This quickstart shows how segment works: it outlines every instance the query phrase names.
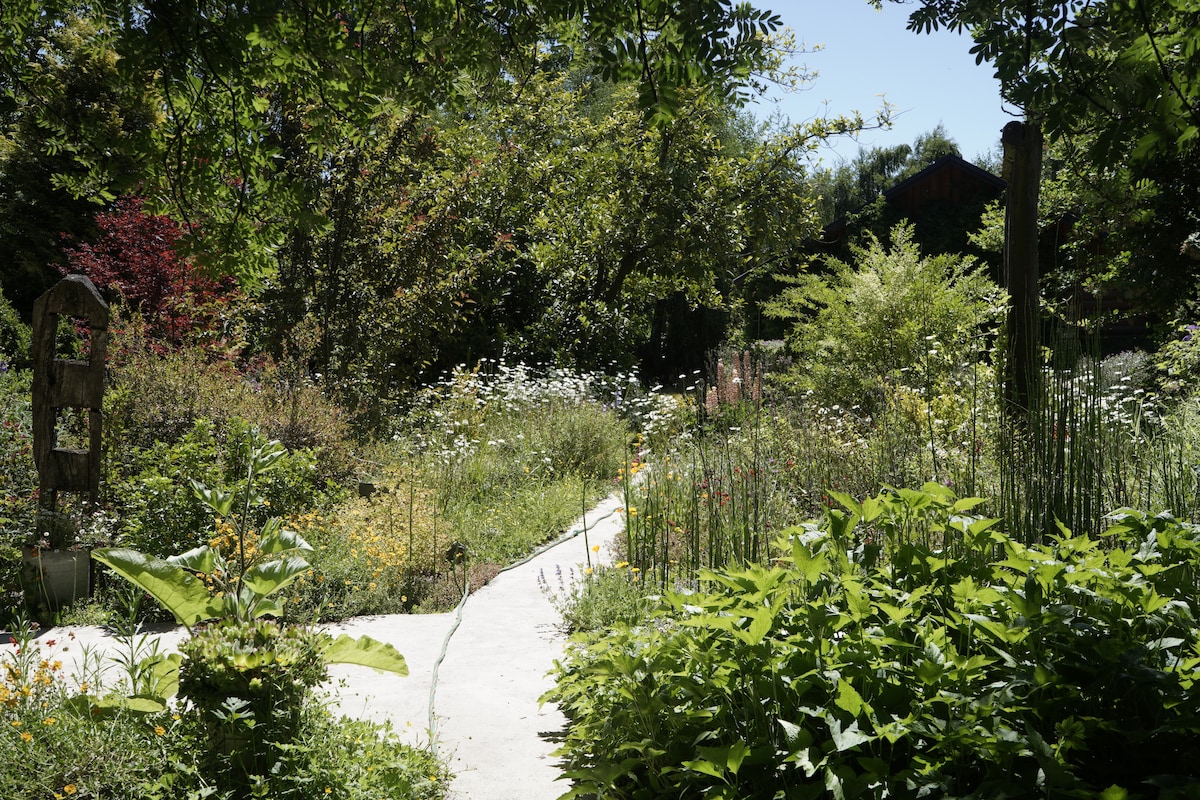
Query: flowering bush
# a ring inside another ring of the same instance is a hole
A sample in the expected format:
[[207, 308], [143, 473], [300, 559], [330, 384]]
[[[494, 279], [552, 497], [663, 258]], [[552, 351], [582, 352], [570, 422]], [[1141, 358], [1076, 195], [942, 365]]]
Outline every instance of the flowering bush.
[[[168, 750], [179, 738], [178, 718], [167, 712], [146, 715], [111, 709], [104, 715], [91, 715], [89, 702], [101, 689], [89, 668], [78, 674], [67, 674], [66, 666], [78, 647], [73, 634], [40, 636], [36, 624], [17, 622], [9, 639], [0, 645], [0, 797], [53, 799], [128, 796], [144, 782], [153, 780], [170, 768]], [[89, 664], [84, 652], [74, 659], [77, 664]]]

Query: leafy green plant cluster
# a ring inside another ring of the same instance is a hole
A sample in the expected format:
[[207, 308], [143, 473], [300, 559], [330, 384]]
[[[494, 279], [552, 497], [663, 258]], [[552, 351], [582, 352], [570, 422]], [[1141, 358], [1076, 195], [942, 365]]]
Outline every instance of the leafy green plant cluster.
[[954, 391], [965, 366], [978, 360], [982, 344], [999, 323], [1001, 293], [971, 259], [946, 256], [922, 257], [910, 224], [892, 229], [890, 246], [872, 237], [868, 246], [855, 251], [854, 263], [830, 259], [826, 270], [800, 275], [767, 308], [768, 313], [793, 323], [787, 340], [800, 368], [793, 372], [792, 383], [816, 391], [819, 404], [860, 410], [870, 416], [886, 405], [894, 392], [913, 392], [925, 399]]
[[67, 675], [64, 664], [75, 644], [68, 635], [42, 634], [36, 623], [17, 619], [9, 639], [0, 648], [0, 795], [16, 798], [93, 797], [126, 796], [144, 782], [156, 780], [167, 768], [167, 754], [178, 736], [178, 723], [165, 709], [150, 715], [115, 706], [102, 714], [92, 714], [90, 700], [100, 691], [95, 660], [83, 657], [80, 675]]
[[[136, 454], [129, 466], [130, 476], [111, 489], [114, 505], [122, 511], [118, 533], [123, 544], [161, 557], [195, 547], [212, 540], [211, 509], [193, 490], [191, 480], [215, 486], [245, 499], [248, 481], [244, 469], [251, 449], [263, 446], [267, 438], [243, 420], [231, 419], [221, 431], [209, 420], [199, 419], [188, 433], [173, 443], [160, 442]], [[312, 451], [287, 451], [266, 475], [260, 476], [254, 489], [258, 499], [248, 507], [254, 524], [259, 526], [269, 517], [301, 513], [323, 505], [340, 492], [321, 480]]]
[[1200, 673], [1195, 591], [1200, 557], [1200, 528], [1169, 516], [1122, 510], [1102, 541], [1064, 531], [1045, 545], [1025, 546], [999, 530], [997, 521], [972, 514], [979, 503], [932, 484], [921, 490], [889, 490], [858, 503], [843, 495], [823, 520], [784, 531], [775, 562], [704, 572], [702, 591], [666, 593], [651, 623], [577, 637], [546, 699], [558, 702], [571, 722], [562, 753], [574, 785], [566, 797], [644, 798], [1061, 797], [1188, 797], [1198, 789], [1193, 767], [1200, 748], [1195, 690]]
[[[216, 786], [245, 797], [264, 775], [279, 771], [280, 756], [300, 734], [302, 716], [312, 688], [325, 678], [327, 663], [350, 663], [407, 675], [407, 664], [393, 647], [366, 637], [330, 636], [300, 627], [282, 626], [262, 618], [283, 616], [281, 594], [311, 567], [303, 554], [313, 549], [301, 536], [283, 527], [282, 518], [272, 516], [256, 529], [251, 508], [267, 505], [256, 489], [264, 477], [285, 462], [288, 452], [278, 441], [253, 445], [246, 454], [245, 481], [239, 492], [212, 489], [193, 479], [192, 491], [230, 531], [209, 543], [165, 559], [127, 548], [98, 548], [91, 556], [152, 597], [193, 635], [181, 647], [182, 655], [151, 656], [155, 679], [148, 694], [128, 699], [144, 707], [161, 710], [176, 689], [208, 732], [204, 759], [217, 777]], [[210, 620], [217, 624], [197, 628]]]
[[32, 424], [31, 373], [8, 369], [0, 371], [0, 593], [10, 599], [21, 589], [21, 546], [31, 539], [36, 526], [37, 510], [34, 495], [37, 485], [37, 476], [32, 453]]
[[[289, 744], [275, 749], [272, 769], [234, 786], [230, 779], [230, 753], [212, 758], [210, 724], [186, 708], [152, 710], [130, 698], [119, 698], [120, 693], [145, 684], [142, 668], [154, 655], [135, 642], [143, 637], [131, 631], [132, 648], [107, 663], [86, 652], [78, 655], [69, 651], [79, 646], [69, 635], [43, 634], [31, 623], [14, 626], [11, 642], [0, 646], [0, 795], [15, 798], [137, 798], [141, 800], [193, 800], [263, 796], [275, 798], [333, 797], [343, 800], [374, 800], [379, 797], [432, 800], [442, 797], [449, 779], [445, 769], [430, 752], [402, 744], [389, 726], [333, 716], [315, 694], [304, 706]], [[231, 657], [270, 659], [269, 647]], [[78, 671], [69, 675], [63, 664], [74, 655]], [[267, 718], [257, 735], [263, 739], [274, 721]], [[249, 715], [236, 718], [250, 732]], [[212, 638], [229, 638], [227, 626]], [[231, 648], [212, 648], [230, 654]]]
[[312, 690], [327, 678], [321, 636], [301, 627], [283, 627], [264, 619], [246, 623], [204, 627], [180, 646], [183, 659], [179, 673], [179, 696], [188, 702], [208, 732], [208, 753], [214, 774], [228, 773], [232, 784], [252, 781], [252, 776], [268, 774], [277, 761], [284, 746], [299, 736], [304, 708]]
[[270, 772], [253, 775], [243, 786], [229, 787], [219, 759], [216, 768], [195, 757], [207, 747], [209, 730], [192, 724], [182, 726], [177, 743], [170, 752], [170, 768], [155, 780], [140, 787], [138, 797], [147, 800], [202, 800], [208, 798], [268, 797], [283, 800], [303, 800], [326, 797], [341, 800], [375, 800], [379, 798], [396, 798], [400, 800], [439, 800], [444, 797], [451, 777], [430, 751], [403, 744], [390, 725], [333, 716], [325, 706], [315, 702], [305, 707], [296, 736], [279, 752]]
[[694, 583], [697, 570], [771, 558], [771, 543], [779, 531], [826, 511], [836, 493], [863, 495], [877, 491], [879, 486], [921, 484], [930, 474], [943, 476], [958, 488], [983, 485], [983, 441], [991, 421], [986, 408], [954, 430], [952, 435], [931, 444], [928, 432], [897, 411], [886, 411], [869, 420], [843, 409], [820, 407], [810, 393], [787, 397], [769, 396], [764, 405], [732, 425], [721, 415], [652, 450], [639, 446], [623, 476], [625, 535], [618, 540], [621, 554], [661, 588]]
[[261, 353], [239, 361], [233, 355], [221, 359], [197, 344], [162, 353], [157, 352], [136, 318], [127, 319], [118, 307], [114, 321], [109, 363], [111, 380], [105, 395], [105, 441], [123, 443], [120, 450], [112, 454], [112, 466], [121, 476], [129, 473], [124, 466], [130, 454], [151, 448], [160, 443], [173, 444], [193, 430], [198, 420], [209, 420], [218, 434], [231, 427], [233, 419], [247, 420], [271, 439], [278, 439], [291, 450], [312, 450], [321, 481], [341, 481], [354, 472], [349, 427], [342, 412], [303, 365], [305, 352], [301, 349], [277, 361]]
[[1197, 341], [1196, 334], [1200, 327], [1193, 324], [1179, 325], [1178, 335], [1164, 343], [1157, 353], [1156, 366], [1165, 390], [1169, 394], [1183, 394], [1194, 388], [1197, 377], [1200, 373], [1200, 348]]
[[26, 369], [30, 366], [31, 354], [31, 329], [22, 322], [17, 311], [0, 290], [0, 363], [5, 371]]
[[562, 620], [562, 626], [567, 632], [575, 633], [605, 630], [617, 623], [636, 624], [647, 618], [654, 605], [647, 597], [648, 587], [640, 570], [627, 562], [618, 562], [611, 566], [583, 567], [581, 576], [572, 571], [565, 577], [558, 567], [553, 578], [539, 573], [539, 586], [551, 599]]

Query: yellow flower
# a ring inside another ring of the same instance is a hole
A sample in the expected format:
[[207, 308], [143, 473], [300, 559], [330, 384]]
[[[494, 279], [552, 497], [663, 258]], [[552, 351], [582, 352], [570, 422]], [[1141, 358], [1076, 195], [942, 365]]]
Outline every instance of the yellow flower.
[[160, 725], [154, 727], [154, 731], [156, 735], [161, 736], [165, 735], [166, 731], [164, 727]]
[[20, 737], [23, 742], [27, 742], [31, 741], [33, 737], [30, 733], [26, 732], [21, 732]]
[[588, 567], [583, 570], [584, 575], [589, 575], [593, 574], [593, 568], [589, 567]]
[[68, 795], [72, 795], [77, 792], [77, 788], [75, 784], [67, 784], [64, 788], [64, 792]]
[[598, 553], [600, 550], [600, 545], [595, 545], [591, 547], [592, 552]]
[[50, 726], [54, 725], [57, 720], [53, 717], [48, 717], [43, 720], [43, 725]]

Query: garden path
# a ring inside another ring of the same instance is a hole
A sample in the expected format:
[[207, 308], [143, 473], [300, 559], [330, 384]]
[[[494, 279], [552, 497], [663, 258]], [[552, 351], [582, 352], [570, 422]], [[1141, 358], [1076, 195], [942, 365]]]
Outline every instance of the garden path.
[[[559, 779], [561, 773], [553, 754], [567, 721], [554, 705], [541, 706], [537, 699], [553, 684], [546, 674], [563, 654], [566, 638], [558, 627], [561, 618], [541, 584], [546, 582], [555, 592], [579, 576], [590, 554], [592, 564], [609, 563], [612, 539], [623, 529], [619, 495], [614, 495], [594, 508], [583, 519], [560, 540], [528, 560], [508, 568], [463, 603], [457, 613], [360, 617], [332, 627], [329, 632], [365, 635], [393, 644], [405, 657], [411, 674], [401, 677], [346, 665], [333, 665], [327, 691], [336, 708], [346, 715], [392, 723], [401, 737], [412, 744], [433, 744], [454, 776], [446, 800], [555, 800], [570, 787]], [[86, 654], [90, 660], [119, 653], [119, 643], [102, 628], [74, 627], [54, 629], [52, 635], [71, 646], [62, 655], [68, 669]], [[164, 652], [173, 650], [184, 635], [181, 628], [152, 634]], [[116, 682], [121, 676], [109, 659], [109, 679]]]
[[[586, 514], [587, 534], [564, 539], [526, 562], [507, 569], [467, 599], [437, 672], [436, 694], [430, 697], [433, 674], [447, 634], [454, 626], [455, 614], [389, 616], [353, 619], [340, 628], [394, 644], [407, 660], [411, 674], [405, 678], [339, 665], [330, 672], [348, 682], [333, 693], [344, 714], [379, 720], [388, 719], [414, 743], [429, 743], [429, 706], [433, 705], [434, 742], [455, 777], [447, 800], [554, 800], [568, 790], [553, 755], [567, 721], [554, 705], [539, 706], [538, 697], [553, 685], [546, 674], [562, 654], [566, 639], [558, 628], [560, 617], [540, 583], [543, 579], [557, 592], [561, 583], [570, 585], [572, 570], [577, 578], [590, 553], [592, 564], [609, 562], [611, 542], [623, 528], [620, 496], [612, 496]], [[581, 521], [567, 535], [583, 530]]]

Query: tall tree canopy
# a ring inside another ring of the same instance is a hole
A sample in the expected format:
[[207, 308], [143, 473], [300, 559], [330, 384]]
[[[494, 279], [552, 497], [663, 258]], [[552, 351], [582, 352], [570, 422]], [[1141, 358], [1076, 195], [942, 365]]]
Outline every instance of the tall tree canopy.
[[[1200, 3], [1196, 0], [919, 0], [909, 19], [909, 29], [928, 32], [943, 27], [970, 32], [977, 61], [993, 63], [1005, 98], [1038, 119], [1051, 138], [1080, 133], [1091, 133], [1098, 154], [1124, 151], [1132, 141], [1135, 156], [1142, 157], [1192, 147], [1200, 137]], [[877, 8], [884, 0], [868, 0]]]
[[195, 234], [207, 236], [209, 256], [225, 256], [225, 266], [250, 279], [265, 275], [296, 221], [318, 228], [329, 220], [311, 213], [332, 153], [348, 145], [365, 146], [416, 109], [457, 108], [470, 96], [522, 80], [549, 53], [548, 41], [588, 54], [604, 77], [636, 81], [642, 106], [651, 116], [670, 115], [685, 88], [736, 100], [766, 55], [764, 37], [781, 25], [778, 16], [726, 0], [571, 0], [377, 3], [364, 0], [94, 0], [6, 0], [0, 7], [0, 83], [7, 97], [0, 114], [10, 120], [37, 94], [55, 32], [81, 18], [94, 28], [87, 46], [115, 68], [117, 84], [153, 92], [157, 117], [136, 136], [109, 137], [99, 154], [87, 147], [71, 153], [77, 171], [88, 175], [115, 155], [136, 160], [135, 177], [154, 208], [170, 210]]
[[284, 338], [295, 324], [294, 308], [306, 309], [321, 332], [314, 365], [356, 405], [379, 407], [364, 397], [395, 399], [422, 373], [498, 355], [599, 366], [636, 361], [664, 368], [690, 353], [698, 360], [726, 331], [720, 314], [735, 305], [746, 276], [787, 260], [816, 227], [816, 213], [804, 181], [803, 157], [826, 135], [862, 125], [857, 118], [814, 121], [764, 138], [722, 100], [687, 89], [687, 107], [662, 125], [647, 125], [633, 84], [607, 84], [572, 73], [548, 71], [533, 75], [501, 103], [468, 103], [462, 110], [433, 112], [402, 121], [368, 148], [349, 148], [335, 155], [323, 212], [333, 223], [328, 229], [295, 239], [263, 297], [266, 306], [284, 315], [265, 326]]
[[[908, 28], [922, 33], [944, 27], [970, 32], [977, 60], [994, 64], [1004, 97], [1045, 130], [1054, 148], [1047, 163], [1050, 197], [1042, 199], [1045, 210], [1056, 216], [1052, 230], [1060, 234], [1069, 229], [1073, 249], [1051, 253], [1062, 268], [1053, 287], [1057, 294], [1081, 286], [1123, 293], [1122, 304], [1138, 303], [1161, 322], [1176, 314], [1194, 316], [1186, 303], [1195, 299], [1200, 268], [1194, 245], [1200, 238], [1200, 186], [1195, 179], [1197, 146], [1200, 141], [1200, 0], [916, 0]], [[883, 0], [867, 0], [878, 8]]]

